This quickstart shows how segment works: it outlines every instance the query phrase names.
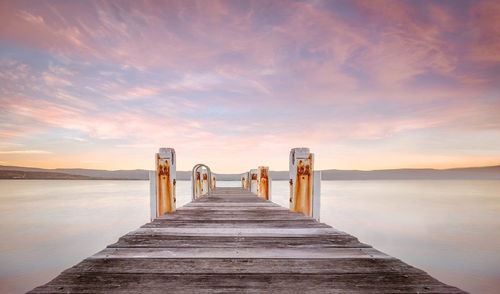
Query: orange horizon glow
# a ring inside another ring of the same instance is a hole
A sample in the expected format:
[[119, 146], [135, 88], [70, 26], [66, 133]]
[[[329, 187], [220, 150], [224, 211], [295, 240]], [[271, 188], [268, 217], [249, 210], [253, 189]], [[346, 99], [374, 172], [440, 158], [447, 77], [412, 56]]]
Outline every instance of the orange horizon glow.
[[[348, 170], [369, 171], [380, 170], [403, 169], [431, 169], [442, 170], [460, 168], [470, 168], [483, 167], [500, 166], [500, 162], [495, 162], [491, 163], [486, 159], [482, 161], [478, 161], [476, 165], [471, 165], [465, 160], [461, 165], [458, 161], [456, 165], [424, 164], [426, 163], [411, 165], [383, 165], [371, 164], [365, 165], [357, 163], [339, 164], [334, 167], [329, 167], [323, 163], [321, 164], [316, 163], [315, 170], [330, 170], [334, 169], [339, 170]], [[154, 165], [130, 168], [127, 166], [118, 166], [109, 168], [105, 165], [101, 165], [97, 163], [90, 163], [83, 161], [79, 166], [65, 165], [58, 165], [57, 163], [53, 165], [39, 165], [28, 162], [19, 161], [6, 164], [0, 161], [0, 165], [32, 168], [51, 169], [92, 169], [113, 171], [116, 170], [133, 170], [137, 169], [154, 170]], [[248, 168], [240, 170], [235, 170], [223, 165], [213, 162], [212, 168], [215, 173], [224, 174], [235, 174], [242, 173], [250, 169], [256, 168], [259, 164], [248, 166]], [[276, 160], [274, 165], [269, 166], [271, 171], [288, 171], [288, 158], [282, 159], [280, 160]], [[189, 163], [181, 161], [177, 170], [186, 171], [190, 171], [194, 165], [194, 160], [192, 165]]]

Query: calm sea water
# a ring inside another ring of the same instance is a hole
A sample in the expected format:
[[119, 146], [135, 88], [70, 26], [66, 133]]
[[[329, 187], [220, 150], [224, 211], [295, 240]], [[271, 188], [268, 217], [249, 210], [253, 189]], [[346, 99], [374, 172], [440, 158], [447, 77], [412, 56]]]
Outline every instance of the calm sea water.
[[[474, 293], [500, 293], [500, 181], [322, 181], [321, 221], [354, 235], [361, 241], [426, 271], [442, 281]], [[0, 293], [22, 293], [48, 281], [65, 269], [100, 250], [126, 233], [149, 221], [149, 183], [145, 181], [55, 181], [33, 180], [0, 180]], [[284, 181], [274, 181], [272, 187], [272, 201], [288, 207], [288, 183]], [[177, 187], [178, 206], [190, 201], [190, 182], [179, 181]], [[239, 182], [219, 182], [217, 186], [238, 186]]]

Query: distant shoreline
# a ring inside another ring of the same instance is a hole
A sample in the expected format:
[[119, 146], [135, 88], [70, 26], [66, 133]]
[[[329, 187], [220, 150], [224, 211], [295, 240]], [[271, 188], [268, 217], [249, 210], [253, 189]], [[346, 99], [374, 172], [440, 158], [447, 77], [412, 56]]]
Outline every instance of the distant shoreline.
[[[331, 182], [354, 181], [416, 181], [500, 181], [500, 179], [322, 179], [321, 181]], [[11, 180], [20, 181], [24, 180], [29, 181], [43, 180], [50, 181], [150, 181], [145, 179], [108, 179], [104, 178], [86, 179], [65, 179], [57, 178], [59, 179], [41, 178], [28, 178], [30, 179], [22, 178], [0, 178], [0, 182], [5, 180]], [[239, 180], [218, 180], [221, 182], [239, 182]], [[288, 182], [288, 180], [282, 179], [273, 179], [273, 181]], [[183, 179], [177, 181], [191, 181], [189, 180]]]
[[[441, 170], [435, 169], [392, 169], [367, 171], [353, 170], [339, 170], [331, 169], [322, 171], [322, 181], [346, 181], [369, 180], [500, 180], [500, 165], [495, 166], [445, 169]], [[25, 167], [9, 166], [0, 166], [0, 179], [12, 179], [59, 180], [149, 180], [149, 170], [118, 170], [112, 171], [104, 170], [82, 169], [46, 169]], [[289, 171], [270, 171], [269, 174], [273, 180], [289, 180]], [[218, 181], [239, 181], [241, 178], [241, 174], [216, 174]], [[191, 175], [191, 171], [177, 171], [176, 176], [177, 180], [190, 180]]]
[[93, 178], [87, 179], [67, 178], [0, 178], [0, 181], [5, 180], [38, 180], [59, 181], [65, 181], [69, 180], [80, 181], [148, 181], [150, 180], [140, 179], [119, 179], [121, 178], [116, 179], [110, 178], [111, 179], [105, 178]]

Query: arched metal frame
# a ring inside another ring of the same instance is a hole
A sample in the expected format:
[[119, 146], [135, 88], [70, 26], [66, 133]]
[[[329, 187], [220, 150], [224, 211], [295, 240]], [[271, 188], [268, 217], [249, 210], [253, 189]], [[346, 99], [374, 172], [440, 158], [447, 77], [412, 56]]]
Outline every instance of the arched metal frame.
[[191, 178], [192, 184], [192, 200], [195, 200], [196, 198], [196, 184], [195, 180], [196, 176], [195, 174], [197, 170], [201, 167], [202, 167], [206, 168], [207, 172], [208, 182], [208, 194], [210, 197], [212, 188], [212, 182], [211, 171], [209, 167], [207, 165], [203, 164], [197, 164], [193, 167], [192, 172]]

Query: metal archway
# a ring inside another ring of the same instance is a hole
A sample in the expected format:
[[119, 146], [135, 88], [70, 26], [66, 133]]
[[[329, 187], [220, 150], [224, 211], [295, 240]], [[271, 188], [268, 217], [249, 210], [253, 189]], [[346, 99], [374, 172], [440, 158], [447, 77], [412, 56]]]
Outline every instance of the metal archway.
[[191, 176], [192, 186], [192, 200], [195, 200], [196, 198], [196, 191], [195, 174], [197, 170], [201, 167], [202, 167], [206, 168], [207, 172], [208, 180], [208, 192], [207, 192], [209, 196], [211, 195], [212, 185], [212, 180], [211, 171], [209, 167], [207, 165], [199, 163], [200, 164], [197, 164], [193, 167]]

